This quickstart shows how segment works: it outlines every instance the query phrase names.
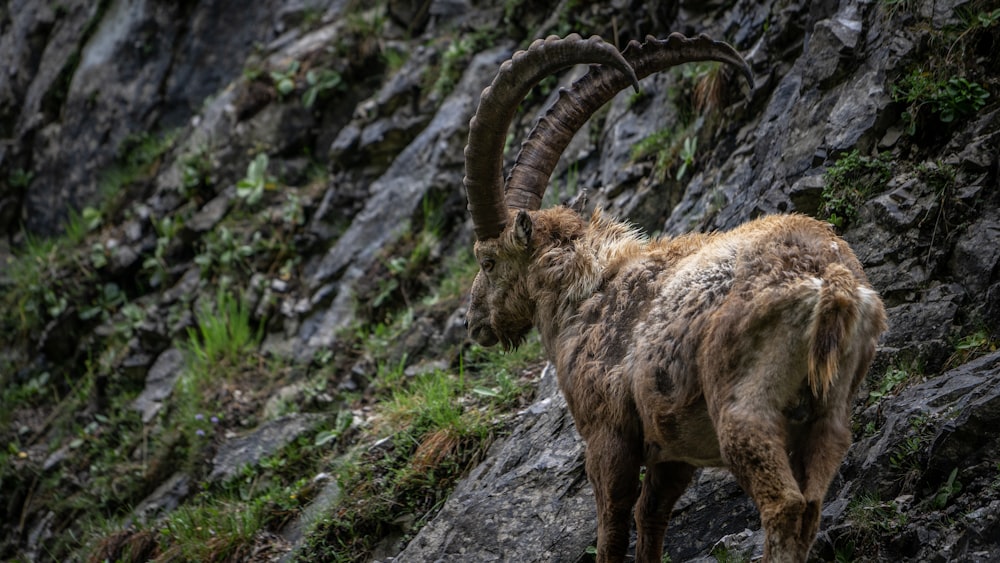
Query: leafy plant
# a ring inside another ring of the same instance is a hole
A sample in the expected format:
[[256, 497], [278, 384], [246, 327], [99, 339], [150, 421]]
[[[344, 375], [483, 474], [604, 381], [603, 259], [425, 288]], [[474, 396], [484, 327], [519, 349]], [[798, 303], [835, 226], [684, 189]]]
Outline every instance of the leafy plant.
[[9, 185], [14, 188], [26, 188], [30, 183], [34, 176], [34, 172], [20, 168], [16, 168], [9, 174], [8, 181]]
[[983, 11], [974, 15], [974, 20], [978, 27], [985, 29], [991, 27], [1000, 23], [1000, 7], [989, 12]]
[[475, 41], [470, 35], [451, 41], [442, 56], [436, 79], [433, 84], [431, 91], [441, 97], [450, 93], [457, 83], [464, 63], [472, 52]]
[[885, 397], [893, 394], [905, 383], [911, 378], [910, 372], [904, 369], [897, 367], [890, 367], [877, 382], [877, 387], [869, 391], [868, 404], [876, 403]]
[[826, 184], [822, 193], [823, 204], [820, 210], [820, 215], [841, 229], [855, 219], [859, 208], [864, 201], [882, 188], [891, 176], [892, 171], [888, 155], [878, 155], [874, 157], [863, 156], [856, 149], [841, 158], [824, 173]]
[[941, 121], [948, 123], [953, 121], [958, 117], [970, 115], [982, 109], [986, 104], [986, 100], [990, 97], [990, 93], [979, 84], [960, 77], [953, 77], [943, 84], [931, 101], [934, 113], [938, 114]]
[[88, 307], [81, 310], [78, 315], [81, 320], [89, 320], [99, 316], [105, 320], [109, 319], [112, 313], [122, 305], [125, 301], [125, 296], [117, 284], [109, 282], [104, 284], [96, 299]]
[[152, 255], [144, 259], [142, 266], [143, 270], [150, 273], [150, 282], [153, 287], [157, 287], [165, 281], [167, 268], [166, 253], [169, 246], [180, 230], [182, 222], [170, 216], [166, 216], [158, 220], [153, 220], [154, 229], [157, 235], [156, 242]]
[[202, 186], [207, 186], [212, 183], [211, 174], [212, 165], [207, 148], [203, 147], [196, 151], [183, 157], [181, 161], [182, 187], [189, 193]]
[[100, 211], [92, 207], [87, 206], [80, 212], [70, 209], [69, 216], [64, 228], [67, 238], [70, 244], [75, 245], [82, 243], [88, 234], [100, 227], [103, 222], [103, 218]]
[[253, 233], [249, 242], [245, 242], [235, 233], [227, 227], [221, 226], [210, 233], [205, 239], [202, 251], [194, 258], [194, 262], [201, 267], [202, 277], [207, 277], [214, 272], [226, 272], [238, 268], [249, 269], [248, 258], [255, 255], [261, 243], [261, 235], [259, 231]]
[[691, 136], [685, 138], [680, 153], [680, 164], [677, 171], [676, 180], [680, 181], [684, 176], [689, 166], [693, 165], [697, 148], [697, 137]]
[[958, 469], [956, 466], [951, 472], [946, 482], [941, 487], [932, 499], [932, 506], [939, 510], [944, 508], [947, 504], [950, 498], [957, 494], [961, 491], [962, 487], [961, 483], [956, 480], [958, 473]]
[[341, 75], [337, 71], [330, 69], [323, 69], [318, 71], [314, 70], [307, 71], [306, 78], [308, 86], [302, 97], [302, 102], [305, 108], [311, 108], [319, 96], [326, 91], [342, 87], [343, 83]]
[[745, 553], [727, 546], [720, 544], [715, 547], [712, 551], [712, 554], [718, 563], [747, 563], [751, 560]]
[[968, 362], [975, 358], [997, 350], [998, 344], [996, 340], [990, 336], [986, 329], [981, 329], [958, 339], [955, 345], [955, 350], [946, 363], [946, 367], [953, 367]]
[[296, 83], [295, 79], [301, 64], [297, 61], [292, 61], [284, 71], [271, 71], [270, 76], [280, 97], [278, 98], [283, 98], [293, 92], [296, 87]]
[[928, 433], [930, 429], [928, 416], [922, 414], [918, 414], [911, 417], [909, 424], [911, 433], [901, 442], [894, 447], [890, 457], [890, 466], [897, 470], [912, 471], [920, 471], [919, 455], [929, 439]]
[[978, 83], [962, 77], [951, 77], [946, 80], [936, 78], [930, 73], [916, 69], [889, 88], [894, 101], [907, 103], [907, 109], [903, 116], [908, 125], [907, 131], [911, 135], [915, 133], [920, 112], [926, 108], [942, 122], [949, 123], [959, 118], [974, 114], [985, 106], [990, 93]]
[[657, 131], [636, 143], [632, 148], [631, 157], [634, 162], [651, 156], [655, 156], [652, 173], [653, 177], [659, 181], [663, 181], [668, 170], [672, 166], [679, 151], [677, 140], [679, 136], [678, 132], [671, 128], [667, 128]]
[[269, 161], [266, 153], [260, 153], [248, 164], [246, 176], [237, 182], [236, 190], [237, 196], [244, 200], [248, 205], [253, 206], [257, 204], [263, 196], [265, 189], [273, 187], [275, 183], [274, 179], [267, 175], [267, 170]]
[[[5, 282], [6, 287], [0, 287], [0, 318], [5, 322], [0, 324], [9, 326], [13, 329], [11, 335], [26, 336], [42, 326], [49, 319], [58, 317], [69, 307], [72, 296], [64, 284], [65, 272], [73, 260], [73, 256], [66, 252], [66, 239], [39, 239], [28, 235], [24, 247], [14, 256], [9, 257], [3, 266], [5, 275], [0, 281]], [[92, 269], [85, 272], [87, 278], [94, 274]]]

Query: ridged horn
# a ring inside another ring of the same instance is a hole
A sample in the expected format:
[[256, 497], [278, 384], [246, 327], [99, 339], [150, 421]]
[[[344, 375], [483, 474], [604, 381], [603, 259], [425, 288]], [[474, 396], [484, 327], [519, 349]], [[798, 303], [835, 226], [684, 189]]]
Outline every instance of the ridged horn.
[[[540, 208], [542, 196], [561, 155], [575, 134], [596, 111], [630, 83], [631, 78], [605, 67], [595, 67], [567, 89], [561, 89], [557, 100], [538, 121], [524, 141], [506, 182], [506, 203], [508, 207], [532, 210]], [[715, 41], [703, 34], [695, 38], [689, 38], [674, 32], [663, 41], [648, 35], [644, 44], [632, 40], [622, 54], [640, 79], [682, 63], [711, 60], [731, 64], [740, 70], [752, 89], [754, 85], [753, 74], [748, 64], [732, 46], [720, 41]]]
[[484, 240], [497, 237], [503, 229], [507, 218], [502, 171], [504, 145], [508, 129], [518, 106], [533, 86], [543, 78], [560, 70], [578, 64], [592, 64], [607, 65], [616, 69], [615, 75], [638, 89], [638, 80], [635, 73], [617, 49], [596, 36], [585, 40], [575, 33], [563, 39], [553, 36], [533, 42], [526, 51], [519, 51], [502, 64], [491, 85], [483, 90], [478, 108], [471, 120], [468, 142], [465, 148], [466, 173], [464, 181], [477, 239]]

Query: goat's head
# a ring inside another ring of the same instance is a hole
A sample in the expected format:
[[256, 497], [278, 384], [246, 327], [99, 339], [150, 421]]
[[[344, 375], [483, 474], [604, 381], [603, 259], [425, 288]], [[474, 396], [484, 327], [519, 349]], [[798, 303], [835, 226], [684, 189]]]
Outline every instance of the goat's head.
[[[675, 33], [664, 41], [648, 37], [643, 45], [633, 40], [622, 53], [596, 36], [586, 40], [575, 34], [562, 39], [553, 36], [535, 42], [525, 51], [520, 51], [502, 65], [492, 83], [483, 91], [478, 109], [471, 120], [468, 143], [465, 149], [466, 173], [464, 181], [477, 239], [474, 252], [481, 268], [473, 284], [471, 301], [466, 319], [469, 336], [486, 346], [501, 343], [509, 349], [518, 345], [533, 326], [534, 307], [529, 278], [531, 260], [539, 244], [534, 213], [540, 208], [543, 195], [558, 159], [574, 135], [598, 108], [631, 84], [638, 92], [638, 79], [684, 62], [712, 60], [728, 63], [740, 69], [752, 87], [754, 81], [748, 65], [731, 46], [702, 36], [690, 39]], [[542, 115], [524, 142], [506, 181], [502, 179], [503, 148], [509, 126], [517, 107], [532, 87], [547, 75], [575, 64], [598, 64], [568, 89], [561, 90], [557, 101]], [[550, 232], [544, 239], [560, 236]]]
[[533, 303], [529, 296], [527, 275], [532, 249], [532, 221], [527, 211], [521, 210], [514, 216], [512, 228], [503, 230], [498, 237], [478, 241], [475, 246], [475, 253], [480, 269], [473, 283], [469, 310], [467, 318], [469, 335], [485, 347], [500, 342], [508, 350], [520, 344], [532, 327]]

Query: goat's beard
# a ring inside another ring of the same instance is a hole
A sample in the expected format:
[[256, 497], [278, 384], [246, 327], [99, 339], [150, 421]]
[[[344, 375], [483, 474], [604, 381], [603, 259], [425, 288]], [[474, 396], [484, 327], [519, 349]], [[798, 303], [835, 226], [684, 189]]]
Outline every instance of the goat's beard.
[[505, 336], [500, 337], [500, 342], [502, 349], [506, 352], [511, 352], [515, 350], [524, 342], [525, 338], [522, 336], [512, 338]]
[[520, 345], [524, 343], [527, 335], [530, 330], [529, 326], [526, 330], [519, 330], [515, 333], [497, 333], [500, 345], [505, 352], [511, 352], [517, 349]]

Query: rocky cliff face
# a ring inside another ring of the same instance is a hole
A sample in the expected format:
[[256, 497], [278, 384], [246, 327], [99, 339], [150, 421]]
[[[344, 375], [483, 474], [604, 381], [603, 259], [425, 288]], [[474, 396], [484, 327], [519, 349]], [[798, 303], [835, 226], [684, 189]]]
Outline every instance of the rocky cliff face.
[[[462, 1], [181, 2], [11, 2], [0, 9], [0, 60], [12, 61], [0, 84], [0, 371], [2, 386], [2, 558], [46, 559], [585, 560], [596, 536], [591, 491], [582, 470], [582, 445], [536, 345], [507, 358], [467, 345], [461, 324], [464, 298], [475, 267], [461, 181], [467, 121], [500, 62], [538, 36], [597, 33], [620, 44], [649, 35], [705, 33], [733, 44], [754, 67], [755, 89], [742, 93], [726, 69], [698, 64], [645, 79], [642, 95], [621, 94], [584, 127], [564, 154], [549, 190], [553, 203], [587, 189], [591, 202], [656, 234], [730, 228], [760, 214], [798, 212], [829, 219], [852, 245], [889, 309], [890, 326], [855, 409], [855, 442], [830, 492], [813, 558], [843, 561], [990, 561], [1000, 550], [1000, 464], [997, 339], [1000, 335], [1000, 57], [1000, 11], [986, 2], [642, 2], [481, 5]], [[703, 471], [678, 505], [665, 543], [674, 561], [759, 557], [763, 539], [755, 507], [724, 471]], [[508, 158], [555, 90], [586, 70], [546, 80], [530, 94], [510, 135]]]

